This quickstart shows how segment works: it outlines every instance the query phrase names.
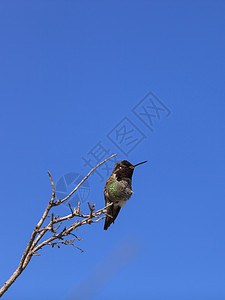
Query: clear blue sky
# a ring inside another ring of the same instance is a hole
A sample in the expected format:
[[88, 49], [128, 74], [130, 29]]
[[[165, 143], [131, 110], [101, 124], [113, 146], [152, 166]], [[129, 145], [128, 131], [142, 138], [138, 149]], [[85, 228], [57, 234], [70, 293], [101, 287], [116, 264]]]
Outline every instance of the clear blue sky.
[[[174, 300], [225, 300], [225, 217], [225, 190], [224, 185], [225, 163], [224, 115], [225, 103], [225, 34], [225, 1], [53, 1], [49, 0], [17, 1], [13, 0], [0, 2], [0, 99], [1, 103], [0, 116], [1, 145], [0, 150], [1, 225], [0, 278], [1, 285], [16, 268], [33, 229], [50, 199], [51, 191], [47, 170], [50, 170], [60, 192], [71, 189], [70, 180], [77, 180], [79, 174], [84, 175], [91, 169], [85, 162], [95, 165], [99, 157], [111, 153], [118, 153], [118, 160], [126, 159], [134, 164], [147, 159], [149, 163], [138, 167], [133, 176], [133, 195], [108, 231], [103, 231], [103, 222], [84, 227], [76, 232], [83, 240], [78, 244], [85, 252], [81, 253], [73, 247], [65, 246], [59, 249], [43, 248], [40, 257], [34, 257], [26, 270], [5, 295], [7, 300], [66, 299], [76, 299], [75, 295], [79, 293], [79, 299], [133, 299]], [[82, 204], [82, 210], [87, 211], [87, 201], [95, 202], [98, 209], [104, 206], [103, 188], [109, 169], [100, 169], [89, 181], [83, 192], [89, 192]], [[64, 205], [59, 211], [60, 215], [70, 212]], [[160, 110], [153, 110], [153, 104]], [[63, 187], [62, 180], [68, 184]]]

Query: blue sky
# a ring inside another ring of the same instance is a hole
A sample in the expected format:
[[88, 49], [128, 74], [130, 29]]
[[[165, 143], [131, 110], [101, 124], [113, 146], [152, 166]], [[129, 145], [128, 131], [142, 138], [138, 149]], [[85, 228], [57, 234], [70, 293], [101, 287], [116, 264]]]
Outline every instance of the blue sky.
[[[76, 233], [84, 239], [78, 245], [84, 253], [66, 245], [59, 249], [43, 248], [40, 257], [34, 257], [25, 271], [5, 295], [7, 300], [66, 299], [94, 299], [122, 299], [187, 300], [191, 299], [220, 300], [225, 299], [225, 248], [224, 227], [225, 191], [224, 187], [225, 153], [224, 127], [225, 89], [224, 81], [225, 69], [225, 39], [224, 35], [225, 19], [225, 3], [221, 1], [43, 1], [0, 1], [0, 77], [0, 129], [1, 133], [0, 164], [1, 212], [0, 283], [4, 282], [16, 268], [34, 227], [40, 218], [51, 196], [51, 187], [46, 170], [51, 171], [55, 184], [64, 181], [64, 188], [69, 191], [73, 186], [68, 182], [75, 181], [91, 169], [85, 162], [96, 165], [98, 157], [117, 152], [119, 160], [127, 159], [134, 164], [147, 159], [149, 163], [139, 167], [134, 171], [133, 184], [134, 194], [120, 213], [115, 223], [107, 231], [103, 231], [103, 222], [80, 228]], [[98, 174], [91, 176], [82, 194], [76, 196], [82, 198], [82, 210], [87, 211], [87, 201], [94, 202], [99, 209], [104, 205], [103, 188], [109, 169], [100, 169]], [[68, 207], [64, 205], [59, 209], [60, 216], [69, 213]], [[154, 103], [160, 109], [157, 113], [152, 107]], [[120, 134], [124, 129], [131, 133], [124, 135]], [[144, 106], [149, 114], [143, 114]]]

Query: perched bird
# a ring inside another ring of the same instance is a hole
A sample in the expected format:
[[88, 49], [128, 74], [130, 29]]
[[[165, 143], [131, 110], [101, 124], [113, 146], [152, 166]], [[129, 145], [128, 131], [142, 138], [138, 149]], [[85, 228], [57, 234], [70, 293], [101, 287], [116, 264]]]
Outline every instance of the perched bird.
[[124, 160], [117, 163], [116, 164], [113, 171], [111, 176], [107, 180], [104, 189], [105, 205], [113, 204], [106, 209], [106, 217], [104, 226], [104, 230], [107, 230], [110, 225], [114, 222], [122, 206], [126, 205], [126, 202], [131, 196], [133, 192], [131, 188], [131, 182], [134, 169], [137, 166], [147, 162], [147, 161], [142, 162], [135, 165], [132, 165], [129, 161]]

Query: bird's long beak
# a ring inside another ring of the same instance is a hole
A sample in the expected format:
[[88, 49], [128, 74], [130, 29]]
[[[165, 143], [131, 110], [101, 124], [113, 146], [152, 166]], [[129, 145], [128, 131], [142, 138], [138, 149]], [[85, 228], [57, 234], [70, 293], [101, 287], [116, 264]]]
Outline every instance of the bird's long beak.
[[132, 169], [139, 165], [146, 163], [148, 161], [144, 161], [144, 162], [139, 163], [131, 167]]

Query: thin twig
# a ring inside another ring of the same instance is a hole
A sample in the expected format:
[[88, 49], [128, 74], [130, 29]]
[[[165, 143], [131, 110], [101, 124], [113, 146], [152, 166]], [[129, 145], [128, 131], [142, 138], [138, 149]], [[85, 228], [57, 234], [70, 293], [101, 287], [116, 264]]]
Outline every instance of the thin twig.
[[71, 206], [70, 202], [68, 200], [68, 203], [72, 216], [74, 213]]
[[115, 154], [111, 155], [111, 156], [100, 163], [89, 172], [84, 178], [74, 189], [70, 194], [63, 199], [61, 200], [60, 204], [64, 202], [70, 198], [74, 193], [81, 185], [83, 182], [87, 180], [87, 179], [91, 174], [92, 173], [99, 167], [103, 164], [108, 160], [117, 155], [118, 154]]

